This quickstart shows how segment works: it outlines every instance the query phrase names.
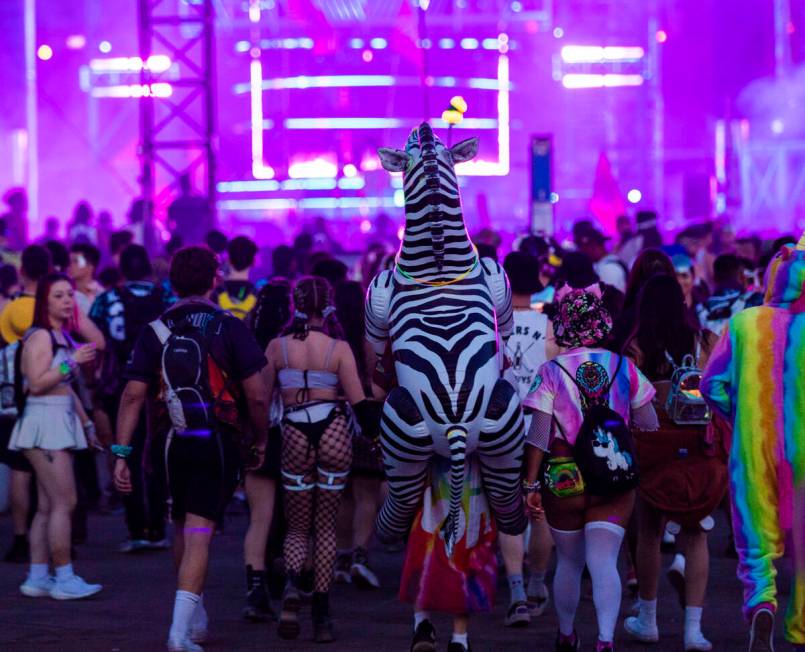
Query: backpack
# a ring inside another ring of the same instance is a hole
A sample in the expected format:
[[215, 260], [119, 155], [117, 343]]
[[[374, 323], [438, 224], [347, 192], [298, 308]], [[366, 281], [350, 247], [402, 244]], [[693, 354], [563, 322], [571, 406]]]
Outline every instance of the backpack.
[[584, 379], [586, 372], [593, 372], [597, 381], [595, 390], [590, 388], [591, 383], [582, 383], [557, 361], [553, 361], [573, 382], [578, 388], [581, 396], [584, 419], [576, 437], [574, 448], [574, 458], [581, 472], [587, 490], [591, 495], [608, 496], [631, 490], [637, 486], [639, 478], [635, 443], [632, 434], [623, 417], [609, 406], [609, 393], [624, 360], [621, 355], [612, 378], [608, 383], [600, 365], [594, 362], [584, 362], [576, 373]]
[[675, 369], [671, 378], [671, 387], [666, 401], [665, 410], [671, 420], [678, 425], [708, 425], [713, 415], [700, 390], [702, 372], [696, 365], [693, 355], [689, 354], [684, 357], [679, 367], [667, 351], [665, 356]]
[[218, 305], [224, 310], [229, 312], [239, 319], [245, 320], [257, 304], [257, 298], [254, 292], [249, 291], [243, 296], [231, 295], [228, 290], [224, 289], [217, 297]]
[[162, 370], [162, 398], [165, 403], [171, 423], [178, 434], [206, 436], [224, 426], [240, 430], [238, 400], [226, 374], [213, 356], [210, 347], [213, 337], [227, 314], [218, 310], [203, 332], [186, 319], [181, 321], [171, 329], [160, 319], [151, 322], [150, 326], [162, 344], [161, 366]]
[[106, 395], [114, 395], [119, 393], [122, 382], [122, 374], [127, 360], [133, 350], [142, 331], [151, 322], [162, 314], [165, 308], [165, 288], [155, 285], [152, 291], [146, 296], [141, 297], [136, 295], [124, 285], [117, 289], [118, 296], [123, 307], [124, 337], [123, 341], [114, 341], [112, 349], [104, 354], [101, 371], [101, 386]]

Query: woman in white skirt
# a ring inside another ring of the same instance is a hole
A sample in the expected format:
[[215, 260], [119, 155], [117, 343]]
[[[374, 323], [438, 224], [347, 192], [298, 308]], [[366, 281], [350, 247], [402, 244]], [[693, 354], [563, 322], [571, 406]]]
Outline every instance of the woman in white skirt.
[[[76, 504], [76, 487], [73, 469], [72, 451], [88, 448], [88, 439], [92, 445], [97, 445], [93, 425], [71, 386], [81, 365], [94, 361], [97, 346], [91, 343], [76, 348], [67, 331], [75, 317], [74, 287], [69, 278], [62, 274], [51, 274], [38, 281], [33, 326], [26, 335], [22, 343], [21, 371], [17, 391], [20, 414], [10, 438], [9, 449], [23, 452], [34, 468], [38, 487], [38, 507], [30, 529], [30, 571], [20, 589], [23, 594], [30, 597], [48, 596], [60, 600], [85, 598], [98, 593], [103, 587], [98, 584], [89, 584], [73, 573], [71, 561], [71, 516]], [[49, 574], [49, 561], [51, 557], [55, 571], [55, 578]]]

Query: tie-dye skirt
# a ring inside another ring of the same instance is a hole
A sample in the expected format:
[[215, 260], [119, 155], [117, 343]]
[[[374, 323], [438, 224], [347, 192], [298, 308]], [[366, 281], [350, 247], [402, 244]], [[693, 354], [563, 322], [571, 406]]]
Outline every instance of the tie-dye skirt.
[[425, 493], [422, 507], [416, 517], [407, 546], [399, 596], [402, 602], [414, 604], [416, 609], [459, 615], [490, 612], [493, 608], [497, 581], [496, 530], [482, 485], [479, 460], [471, 455], [465, 468], [465, 478], [459, 529], [459, 537], [451, 559], [447, 555], [444, 542], [443, 527], [449, 508], [450, 461], [439, 456], [431, 462], [430, 481]]

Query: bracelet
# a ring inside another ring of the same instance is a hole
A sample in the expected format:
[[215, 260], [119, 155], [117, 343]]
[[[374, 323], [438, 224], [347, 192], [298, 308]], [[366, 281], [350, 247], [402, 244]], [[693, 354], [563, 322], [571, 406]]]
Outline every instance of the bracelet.
[[113, 444], [110, 448], [111, 451], [114, 456], [121, 459], [125, 459], [129, 457], [133, 451], [133, 446]]
[[523, 494], [541, 493], [542, 486], [539, 480], [535, 480], [534, 482], [528, 482], [527, 480], [523, 480], [522, 485]]

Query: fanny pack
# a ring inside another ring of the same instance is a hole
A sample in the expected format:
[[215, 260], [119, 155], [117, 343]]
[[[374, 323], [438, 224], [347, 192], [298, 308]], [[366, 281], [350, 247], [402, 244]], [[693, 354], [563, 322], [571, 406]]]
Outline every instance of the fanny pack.
[[559, 498], [566, 498], [580, 495], [585, 492], [585, 484], [580, 470], [574, 459], [570, 457], [554, 457], [547, 459], [543, 466], [542, 480], [543, 486], [549, 490], [553, 495]]

